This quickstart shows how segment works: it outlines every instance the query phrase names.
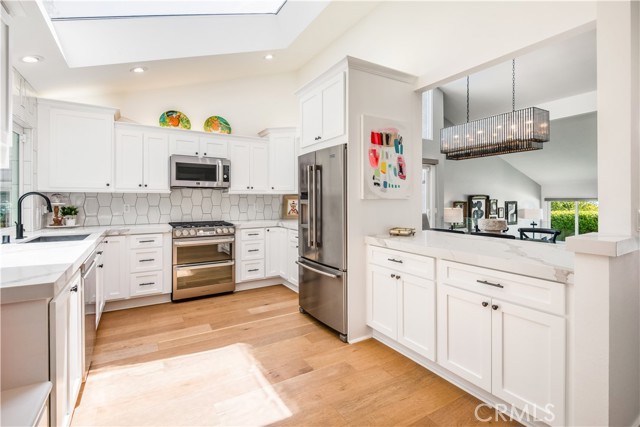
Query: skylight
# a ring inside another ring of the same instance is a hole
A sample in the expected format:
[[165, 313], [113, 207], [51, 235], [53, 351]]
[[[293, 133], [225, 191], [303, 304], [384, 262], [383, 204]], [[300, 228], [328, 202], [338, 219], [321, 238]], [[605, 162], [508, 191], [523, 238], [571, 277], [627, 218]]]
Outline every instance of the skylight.
[[51, 20], [55, 21], [64, 20], [111, 19], [152, 17], [183, 16], [247, 15], [252, 14], [277, 14], [287, 0], [132, 0], [113, 0], [91, 1], [69, 0], [41, 0]]

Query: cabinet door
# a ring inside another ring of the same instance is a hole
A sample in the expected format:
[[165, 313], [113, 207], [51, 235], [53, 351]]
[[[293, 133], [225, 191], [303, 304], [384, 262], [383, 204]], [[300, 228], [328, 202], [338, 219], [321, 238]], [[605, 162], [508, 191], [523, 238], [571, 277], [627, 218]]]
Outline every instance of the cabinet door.
[[398, 338], [399, 342], [431, 360], [435, 361], [436, 328], [435, 285], [433, 281], [405, 274], [401, 274], [398, 299], [400, 304], [398, 308], [399, 312]]
[[46, 157], [38, 160], [48, 162], [48, 174], [43, 182], [48, 182], [48, 187], [43, 189], [50, 189], [55, 191], [70, 190], [103, 191], [111, 191], [113, 187], [112, 170], [113, 142], [113, 116], [96, 113], [84, 112], [52, 108], [49, 115], [49, 138]]
[[268, 189], [268, 178], [269, 180], [268, 171], [268, 161], [269, 161], [267, 145], [263, 143], [253, 143], [251, 150], [251, 188], [252, 192], [266, 192]]
[[326, 141], [344, 135], [345, 133], [345, 74], [342, 72], [321, 88], [322, 98], [322, 141]]
[[188, 155], [192, 156], [196, 156], [201, 155], [199, 137], [193, 135], [189, 135], [184, 132], [184, 134], [180, 134], [174, 133], [170, 134], [170, 150], [171, 154]]
[[228, 145], [227, 141], [221, 140], [217, 138], [213, 137], [200, 137], [200, 149], [204, 157], [224, 158], [228, 158]]
[[322, 95], [320, 91], [316, 90], [300, 100], [300, 107], [301, 121], [301, 147], [307, 147], [319, 142], [322, 137]]
[[114, 236], [104, 239], [101, 248], [103, 252], [101, 262], [104, 265], [103, 270], [104, 295], [106, 301], [122, 299], [129, 297], [129, 287], [126, 281], [127, 273], [124, 257], [126, 248], [126, 236]]
[[374, 265], [369, 264], [367, 282], [367, 324], [377, 331], [395, 339], [397, 338], [397, 309], [398, 281], [395, 277], [396, 275], [394, 271]]
[[492, 352], [493, 361], [492, 376], [492, 394], [514, 405], [522, 410], [528, 411], [534, 416], [552, 425], [564, 425], [565, 366], [566, 327], [564, 318], [493, 299], [492, 304]]
[[476, 385], [490, 392], [491, 388], [491, 307], [490, 298], [439, 283], [438, 287], [437, 324], [437, 345], [438, 363], [447, 369]]
[[126, 191], [128, 190], [139, 191], [143, 184], [143, 156], [144, 152], [143, 147], [143, 132], [134, 130], [124, 129], [116, 129], [115, 152], [115, 189], [118, 191]]
[[50, 397], [51, 407], [51, 416], [52, 424], [58, 426], [69, 425], [70, 418], [68, 397], [69, 397], [69, 331], [70, 301], [70, 286], [66, 286], [50, 303], [50, 376], [53, 386]]
[[271, 136], [269, 140], [269, 188], [271, 192], [284, 193], [297, 193], [297, 157], [295, 143], [295, 133], [276, 135]]
[[83, 311], [84, 302], [80, 275], [78, 274], [72, 281], [69, 296], [68, 339], [68, 363], [67, 412], [70, 416], [73, 414], [75, 403], [79, 394], [82, 382], [84, 361], [84, 339], [82, 326], [84, 322]]
[[145, 133], [144, 138], [144, 189], [156, 191], [170, 191], [169, 184], [169, 142], [168, 135], [160, 133]]
[[251, 147], [250, 143], [244, 142], [234, 142], [229, 148], [229, 154], [231, 165], [230, 191], [242, 192], [251, 191]]
[[281, 246], [284, 242], [284, 236], [283, 231], [287, 231], [279, 227], [274, 227], [270, 228], [266, 228], [266, 232], [265, 277], [274, 277], [280, 275], [281, 249]]
[[298, 232], [296, 232], [289, 230], [289, 236], [287, 248], [287, 280], [291, 283], [297, 286], [298, 284], [298, 278], [299, 276], [297, 260], [298, 260]]

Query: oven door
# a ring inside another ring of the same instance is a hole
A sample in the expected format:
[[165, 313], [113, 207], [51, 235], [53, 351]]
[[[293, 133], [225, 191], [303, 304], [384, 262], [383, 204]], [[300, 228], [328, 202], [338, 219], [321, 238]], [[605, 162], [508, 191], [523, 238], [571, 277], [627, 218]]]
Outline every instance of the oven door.
[[176, 300], [226, 292], [231, 292], [235, 290], [235, 264], [233, 260], [227, 262], [206, 264], [184, 265], [175, 265], [173, 268], [173, 285], [172, 300]]
[[171, 158], [171, 187], [223, 187], [221, 176], [223, 171], [222, 163], [222, 159], [191, 156], [172, 155]]
[[210, 263], [233, 261], [234, 257], [234, 237], [206, 237], [201, 238], [173, 239], [173, 265], [182, 265]]

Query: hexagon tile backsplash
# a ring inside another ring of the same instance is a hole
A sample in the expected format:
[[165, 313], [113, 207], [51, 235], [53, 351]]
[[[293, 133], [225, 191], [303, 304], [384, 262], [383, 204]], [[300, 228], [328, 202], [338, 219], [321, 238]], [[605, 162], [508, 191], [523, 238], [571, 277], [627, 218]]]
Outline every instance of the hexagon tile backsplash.
[[[77, 224], [87, 226], [101, 225], [146, 224], [166, 223], [170, 221], [190, 221], [223, 220], [227, 221], [277, 219], [281, 217], [282, 195], [230, 195], [219, 190], [205, 189], [173, 189], [170, 194], [136, 193], [59, 193], [68, 198], [70, 204], [79, 207]], [[49, 197], [54, 193], [47, 193]]]

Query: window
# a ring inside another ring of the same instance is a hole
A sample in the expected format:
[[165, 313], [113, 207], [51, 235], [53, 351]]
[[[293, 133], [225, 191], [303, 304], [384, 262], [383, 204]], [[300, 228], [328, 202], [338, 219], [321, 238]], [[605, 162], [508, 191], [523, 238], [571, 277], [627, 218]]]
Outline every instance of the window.
[[21, 135], [14, 125], [14, 129], [9, 147], [3, 147], [2, 154], [2, 160], [0, 166], [0, 228], [3, 228], [12, 226], [17, 217], [17, 204], [19, 193], [19, 157], [20, 139]]
[[556, 240], [564, 242], [566, 238], [575, 235], [589, 233], [598, 231], [598, 200], [554, 200], [549, 202], [549, 209], [551, 221], [551, 228], [562, 231]]

